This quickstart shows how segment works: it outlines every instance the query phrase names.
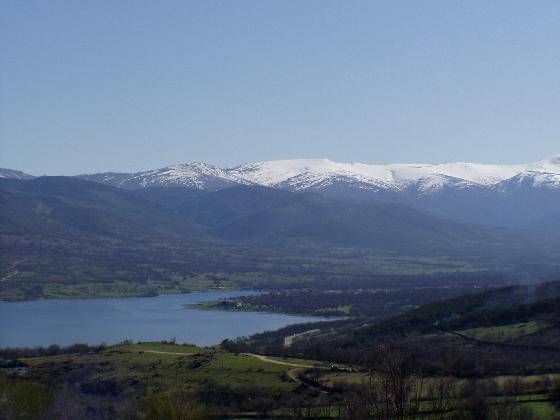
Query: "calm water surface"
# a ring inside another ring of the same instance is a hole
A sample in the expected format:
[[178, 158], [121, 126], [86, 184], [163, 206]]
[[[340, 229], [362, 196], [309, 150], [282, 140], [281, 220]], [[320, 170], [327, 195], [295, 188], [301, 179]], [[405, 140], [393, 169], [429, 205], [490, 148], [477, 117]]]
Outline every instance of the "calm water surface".
[[0, 303], [0, 347], [28, 346], [69, 345], [77, 342], [92, 344], [106, 343], [111, 344], [127, 339], [138, 341], [167, 340], [175, 337], [178, 343], [193, 343], [199, 345], [211, 345], [216, 344], [227, 338], [234, 338], [268, 330], [274, 330], [289, 324], [320, 320], [325, 318], [246, 312], [234, 312], [187, 309], [182, 305], [245, 295], [253, 293], [245, 292], [205, 292], [137, 298], [56, 300]]

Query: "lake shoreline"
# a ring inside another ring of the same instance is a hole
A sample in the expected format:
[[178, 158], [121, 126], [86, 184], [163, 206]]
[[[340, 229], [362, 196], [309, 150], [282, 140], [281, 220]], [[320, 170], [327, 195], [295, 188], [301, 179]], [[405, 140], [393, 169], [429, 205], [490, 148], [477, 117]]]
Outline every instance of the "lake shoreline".
[[217, 311], [241, 313], [252, 313], [275, 314], [279, 314], [297, 316], [324, 318], [335, 320], [351, 318], [349, 316], [337, 315], [329, 315], [300, 312], [283, 312], [278, 310], [252, 306], [244, 306], [240, 307], [223, 305], [218, 301], [214, 301], [212, 302], [208, 302], [196, 303], [185, 305], [185, 309], [192, 309], [212, 311]]
[[244, 295], [260, 293], [254, 290], [234, 291], [194, 292], [183, 294], [167, 294], [154, 297], [103, 298], [85, 299], [50, 299], [0, 303], [0, 347], [23, 347], [46, 346], [54, 344], [62, 346], [76, 343], [99, 344], [103, 343], [112, 344], [125, 340], [140, 341], [162, 341], [174, 339], [179, 343], [193, 343], [199, 345], [215, 345], [226, 339], [231, 339], [279, 329], [291, 324], [329, 320], [325, 317], [303, 316], [257, 312], [241, 312], [185, 308], [185, 305], [227, 299]]
[[221, 288], [195, 289], [184, 289], [186, 290], [164, 292], [152, 294], [153, 293], [147, 293], [129, 294], [127, 293], [111, 295], [96, 294], [79, 296], [81, 295], [74, 295], [46, 296], [30, 298], [6, 299], [0, 298], [0, 304], [7, 303], [27, 302], [46, 301], [60, 300], [64, 301], [69, 300], [80, 300], [103, 299], [116, 299], [139, 298], [145, 298], [172, 295], [179, 295], [196, 293], [217, 292], [231, 292], [254, 291], [260, 291], [260, 289], [248, 288], [223, 287]]

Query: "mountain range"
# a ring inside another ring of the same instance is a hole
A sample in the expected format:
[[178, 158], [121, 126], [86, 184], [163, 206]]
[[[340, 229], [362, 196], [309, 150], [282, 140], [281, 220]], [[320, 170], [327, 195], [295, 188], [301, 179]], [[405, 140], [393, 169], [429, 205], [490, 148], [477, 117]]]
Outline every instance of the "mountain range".
[[[129, 190], [134, 190], [157, 187], [181, 187], [214, 191], [240, 185], [261, 186], [297, 192], [313, 192], [332, 198], [364, 202], [382, 201], [399, 203], [444, 218], [473, 223], [535, 230], [545, 233], [560, 229], [560, 154], [534, 163], [515, 165], [490, 165], [469, 163], [427, 164], [398, 164], [376, 165], [357, 163], [339, 163], [324, 159], [296, 159], [249, 163], [230, 168], [222, 168], [206, 163], [192, 163], [176, 165], [154, 170], [134, 173], [116, 173], [112, 172], [78, 175], [79, 178]], [[30, 175], [17, 171], [0, 169], [0, 177], [23, 179], [32, 179]]]
[[5, 235], [97, 243], [99, 241], [126, 244], [163, 242], [196, 246], [203, 244], [268, 247], [318, 246], [355, 247], [408, 255], [477, 254], [516, 248], [521, 249], [531, 241], [520, 233], [503, 229], [466, 224], [442, 219], [397, 203], [371, 202], [347, 202], [311, 193], [298, 193], [266, 187], [242, 185], [216, 191], [205, 191], [183, 188], [152, 188], [130, 191], [73, 177], [41, 177], [30, 180], [0, 179], [0, 232]]
[[[310, 278], [337, 278], [351, 275], [365, 278], [384, 270], [410, 270], [399, 258], [421, 259], [427, 265], [451, 258], [469, 266], [474, 261], [482, 267], [500, 267], [517, 277], [530, 267], [533, 273], [538, 269], [545, 275], [556, 268], [560, 246], [558, 193], [555, 189], [522, 182], [513, 192], [475, 192], [450, 187], [430, 196], [436, 205], [426, 210], [418, 208], [431, 203], [404, 190], [397, 195], [382, 194], [381, 190], [360, 189], [355, 181], [347, 191], [325, 188], [294, 189], [259, 170], [260, 183], [269, 182], [272, 186], [263, 186], [255, 182], [224, 180], [219, 169], [202, 171], [203, 165], [189, 165], [199, 170], [190, 172], [188, 177], [175, 177], [175, 183], [164, 182], [166, 170], [156, 171], [142, 180], [123, 174], [110, 175], [113, 184], [118, 178], [120, 187], [108, 184], [108, 175], [82, 177], [54, 176], [30, 177], [18, 172], [4, 171], [0, 183], [0, 274], [0, 299], [27, 299], [62, 293], [96, 295], [92, 287], [125, 289], [127, 293], [151, 293], [154, 288], [180, 290], [187, 277], [204, 273], [247, 273]], [[499, 219], [528, 218], [523, 229], [491, 225], [484, 217], [491, 209]], [[454, 207], [483, 214], [475, 223], [466, 223]], [[451, 217], [441, 217], [435, 210], [447, 209]], [[196, 181], [195, 185], [184, 184], [185, 180]], [[378, 257], [387, 262], [379, 266]], [[132, 181], [141, 183], [133, 188]]]
[[244, 164], [231, 168], [223, 169], [207, 163], [193, 163], [171, 166], [155, 170], [136, 173], [103, 173], [80, 175], [82, 178], [123, 188], [134, 189], [155, 186], [165, 187], [172, 186], [185, 186], [194, 188], [215, 190], [238, 184], [263, 186], [298, 191], [323, 190], [337, 185], [363, 190], [394, 192], [404, 192], [413, 189], [422, 194], [432, 194], [447, 188], [479, 188], [502, 191], [528, 184], [535, 188], [560, 189], [560, 155], [537, 162], [523, 165], [489, 165], [466, 163], [456, 163], [432, 165], [428, 164], [398, 164], [376, 165], [357, 163], [339, 163], [324, 159], [301, 159], [270, 161]]

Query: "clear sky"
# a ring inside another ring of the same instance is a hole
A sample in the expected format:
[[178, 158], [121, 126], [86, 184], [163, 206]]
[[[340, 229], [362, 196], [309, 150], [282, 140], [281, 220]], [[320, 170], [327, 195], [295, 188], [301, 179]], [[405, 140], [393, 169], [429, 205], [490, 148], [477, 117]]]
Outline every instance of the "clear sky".
[[281, 0], [115, 1], [2, 0], [0, 4], [0, 166], [22, 170], [34, 174], [70, 174], [111, 170], [128, 171], [151, 169], [184, 162], [205, 161], [226, 167], [247, 161], [310, 157], [369, 163], [471, 161], [487, 163], [522, 163], [560, 153], [560, 1], [517, 1], [401, 0], [373, 1]]

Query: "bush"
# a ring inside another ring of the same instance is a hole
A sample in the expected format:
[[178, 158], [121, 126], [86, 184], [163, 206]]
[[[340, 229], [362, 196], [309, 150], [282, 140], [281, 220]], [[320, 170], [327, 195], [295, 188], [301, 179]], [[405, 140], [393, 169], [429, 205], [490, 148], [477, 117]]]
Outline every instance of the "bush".
[[560, 411], [560, 380], [556, 380], [553, 384], [548, 394], [549, 399], [550, 397], [551, 403], [557, 411]]
[[179, 392], [172, 395], [164, 395], [157, 393], [153, 393], [147, 396], [141, 415], [141, 417], [150, 420], [199, 420], [216, 418], [218, 417], [206, 407], [197, 401], [192, 395], [185, 392]]

